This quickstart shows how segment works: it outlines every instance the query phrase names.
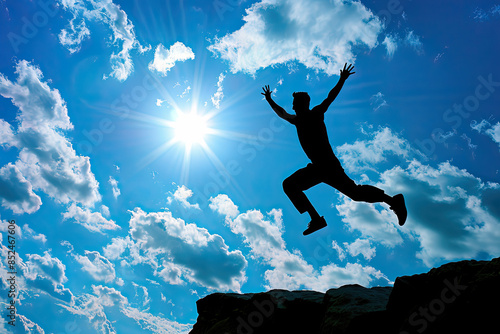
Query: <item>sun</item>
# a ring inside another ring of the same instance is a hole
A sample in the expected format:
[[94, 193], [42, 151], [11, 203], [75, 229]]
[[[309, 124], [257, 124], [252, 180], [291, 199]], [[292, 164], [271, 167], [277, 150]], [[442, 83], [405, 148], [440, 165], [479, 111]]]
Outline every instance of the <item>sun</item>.
[[[217, 140], [212, 141], [212, 138], [236, 138], [240, 140], [248, 137], [245, 135], [212, 127], [216, 116], [222, 111], [219, 108], [198, 110], [197, 105], [198, 98], [195, 98], [190, 108], [181, 108], [175, 102], [171, 102], [172, 109], [168, 118], [151, 117], [147, 120], [163, 128], [163, 136], [167, 137], [165, 141], [151, 151], [139, 162], [142, 169], [164, 155], [168, 154], [176, 159], [180, 164], [180, 182], [184, 184], [188, 183], [192, 157], [196, 155], [196, 160], [199, 161], [206, 158], [215, 166], [220, 170], [227, 169], [212, 149], [211, 146], [221, 142]], [[203, 164], [197, 164], [196, 167], [204, 167]], [[144, 117], [139, 118], [144, 121]]]
[[174, 141], [183, 143], [186, 145], [190, 146], [194, 144], [203, 144], [205, 141], [205, 136], [208, 131], [207, 119], [201, 115], [194, 112], [184, 113], [186, 112], [179, 112], [175, 121], [173, 122], [172, 127], [174, 131]]

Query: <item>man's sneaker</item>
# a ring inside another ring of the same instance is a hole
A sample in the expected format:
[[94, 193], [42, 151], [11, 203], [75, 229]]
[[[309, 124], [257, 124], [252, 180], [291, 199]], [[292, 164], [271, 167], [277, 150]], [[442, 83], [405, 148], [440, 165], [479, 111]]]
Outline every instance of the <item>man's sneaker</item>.
[[317, 218], [310, 221], [308, 225], [308, 227], [303, 233], [303, 235], [308, 235], [318, 230], [327, 226], [327, 224], [323, 216], [318, 218]]
[[405, 204], [404, 196], [402, 194], [398, 194], [393, 197], [394, 203], [390, 208], [391, 209], [395, 212], [398, 218], [399, 223], [400, 227], [404, 225], [407, 217], [407, 210]]

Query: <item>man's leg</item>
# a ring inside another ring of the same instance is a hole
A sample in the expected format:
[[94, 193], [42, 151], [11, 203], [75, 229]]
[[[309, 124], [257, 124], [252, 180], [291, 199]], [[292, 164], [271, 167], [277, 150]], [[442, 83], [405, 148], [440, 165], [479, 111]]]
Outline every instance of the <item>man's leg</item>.
[[312, 219], [319, 218], [319, 215], [305, 194], [304, 191], [322, 182], [319, 178], [319, 174], [314, 169], [312, 165], [308, 163], [307, 167], [298, 170], [283, 181], [283, 187], [284, 191], [296, 208], [301, 213], [308, 212]]
[[388, 196], [382, 189], [369, 185], [358, 185], [343, 172], [335, 172], [335, 179], [326, 183], [335, 188], [350, 198], [355, 201], [362, 201], [370, 203], [384, 202], [388, 204], [398, 217], [399, 225], [403, 225], [406, 221], [407, 213], [403, 195], [399, 194], [394, 196]]
[[287, 195], [300, 213], [308, 212], [311, 218], [307, 228], [303, 233], [303, 235], [308, 235], [318, 230], [327, 226], [325, 219], [319, 215], [303, 191], [310, 188], [318, 183], [322, 182], [321, 176], [311, 163], [308, 166], [299, 170], [283, 181], [283, 186], [284, 190]]

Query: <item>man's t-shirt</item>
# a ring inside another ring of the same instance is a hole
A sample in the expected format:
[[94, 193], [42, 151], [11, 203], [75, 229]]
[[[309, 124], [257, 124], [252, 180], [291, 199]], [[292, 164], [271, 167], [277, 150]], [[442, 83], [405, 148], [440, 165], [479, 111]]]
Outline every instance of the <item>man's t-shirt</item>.
[[324, 121], [324, 113], [327, 111], [319, 105], [311, 110], [298, 114], [292, 119], [290, 119], [290, 123], [296, 126], [298, 136], [301, 146], [312, 163], [317, 164], [334, 164], [334, 166], [341, 168], [340, 162], [335, 155], [329, 142], [326, 127]]

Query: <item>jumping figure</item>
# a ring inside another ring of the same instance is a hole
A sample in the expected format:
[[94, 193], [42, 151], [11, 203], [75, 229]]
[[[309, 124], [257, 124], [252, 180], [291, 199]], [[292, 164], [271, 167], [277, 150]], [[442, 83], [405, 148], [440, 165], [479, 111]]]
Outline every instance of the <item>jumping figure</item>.
[[340, 78], [337, 84], [329, 93], [327, 98], [319, 105], [310, 110], [310, 96], [304, 92], [293, 92], [293, 108], [295, 115], [287, 113], [284, 109], [274, 102], [271, 96], [271, 91], [268, 85], [263, 88], [263, 95], [276, 114], [296, 127], [300, 144], [311, 162], [305, 167], [300, 169], [284, 180], [282, 188], [300, 213], [308, 212], [311, 220], [303, 234], [308, 235], [328, 225], [322, 215], [321, 217], [306, 196], [304, 191], [322, 182], [328, 184], [353, 200], [372, 203], [383, 202], [387, 203], [397, 216], [399, 225], [404, 225], [407, 216], [407, 212], [403, 195], [399, 194], [392, 196], [387, 195], [382, 189], [369, 185], [358, 185], [347, 176], [338, 159], [335, 155], [329, 141], [324, 120], [324, 115], [330, 105], [335, 99], [346, 81], [352, 73], [354, 66], [346, 63], [340, 73]]

